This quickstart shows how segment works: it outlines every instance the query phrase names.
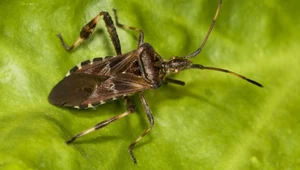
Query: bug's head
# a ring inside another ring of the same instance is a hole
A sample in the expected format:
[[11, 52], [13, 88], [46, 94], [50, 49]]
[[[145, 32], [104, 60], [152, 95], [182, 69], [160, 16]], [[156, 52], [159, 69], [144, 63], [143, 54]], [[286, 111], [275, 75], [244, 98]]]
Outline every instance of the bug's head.
[[178, 73], [183, 70], [185, 70], [193, 67], [191, 66], [193, 65], [191, 61], [182, 57], [173, 56], [170, 60], [164, 62], [163, 64], [163, 68], [164, 68], [166, 73], [169, 74]]

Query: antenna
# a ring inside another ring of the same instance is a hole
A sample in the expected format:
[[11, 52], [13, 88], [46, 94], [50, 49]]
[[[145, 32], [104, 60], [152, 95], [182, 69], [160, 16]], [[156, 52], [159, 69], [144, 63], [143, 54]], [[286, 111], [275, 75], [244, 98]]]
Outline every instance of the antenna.
[[206, 34], [206, 35], [201, 45], [197, 50], [186, 56], [183, 57], [186, 58], [191, 58], [197, 56], [199, 53], [200, 55], [200, 53], [205, 45], [209, 37], [211, 32], [213, 29], [219, 14], [220, 9], [222, 4], [222, 0], [220, 0], [218, 4], [218, 6], [213, 20], [207, 33]]
[[264, 86], [259, 83], [246, 77], [231, 71], [224, 69], [213, 67], [208, 67], [198, 64], [194, 64], [189, 68], [196, 68], [200, 69], [213, 70], [223, 72], [228, 73], [232, 75], [234, 75], [251, 83], [259, 87], [263, 87]]

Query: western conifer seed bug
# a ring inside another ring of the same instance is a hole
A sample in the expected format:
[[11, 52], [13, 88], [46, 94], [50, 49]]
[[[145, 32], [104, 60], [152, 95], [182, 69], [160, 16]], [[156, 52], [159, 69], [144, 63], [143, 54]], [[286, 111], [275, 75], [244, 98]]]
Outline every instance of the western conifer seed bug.
[[139, 32], [138, 47], [134, 50], [124, 54], [121, 52], [121, 48], [117, 32], [113, 22], [108, 12], [101, 12], [81, 29], [79, 38], [69, 47], [65, 42], [61, 34], [57, 34], [64, 48], [69, 51], [75, 48], [91, 36], [100, 18], [103, 17], [103, 19], [117, 55], [112, 57], [108, 56], [103, 58], [95, 58], [92, 60], [83, 61], [71, 69], [66, 75], [52, 90], [48, 98], [49, 102], [54, 105], [61, 107], [71, 107], [79, 109], [92, 108], [110, 101], [123, 98], [126, 104], [126, 112], [101, 122], [97, 124], [93, 127], [82, 132], [76, 135], [66, 142], [69, 144], [78, 138], [91, 132], [99, 129], [113, 122], [134, 112], [135, 108], [129, 96], [138, 93], [140, 99], [147, 116], [150, 126], [128, 146], [128, 150], [134, 163], [136, 163], [136, 159], [132, 151], [134, 147], [144, 136], [150, 132], [154, 125], [154, 120], [151, 111], [143, 94], [144, 90], [159, 88], [163, 82], [167, 82], [179, 85], [186, 85], [183, 81], [172, 79], [167, 77], [168, 75], [178, 73], [183, 70], [192, 69], [213, 70], [228, 73], [243, 79], [259, 87], [264, 87], [259, 83], [250, 79], [231, 71], [219, 68], [204, 66], [200, 64], [193, 64], [190, 59], [200, 54], [213, 28], [218, 17], [222, 2], [222, 0], [219, 0], [216, 12], [213, 20], [200, 47], [188, 55], [182, 57], [174, 56], [167, 60], [163, 60], [150, 44], [144, 42], [144, 34], [142, 30], [134, 27], [124, 25], [119, 23], [116, 10], [114, 9], [115, 20], [118, 27], [125, 29], [130, 29]]

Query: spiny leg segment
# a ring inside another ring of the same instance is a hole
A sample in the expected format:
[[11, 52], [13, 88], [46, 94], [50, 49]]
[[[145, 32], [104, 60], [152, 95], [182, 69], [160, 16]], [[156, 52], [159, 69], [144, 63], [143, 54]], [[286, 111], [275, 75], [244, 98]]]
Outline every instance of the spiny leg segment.
[[152, 113], [144, 96], [142, 92], [140, 92], [139, 95], [141, 101], [144, 109], [147, 115], [148, 120], [150, 124], [150, 125], [136, 140], [129, 145], [128, 150], [132, 159], [135, 164], [137, 163], [137, 162], [132, 150], [137, 143], [146, 135], [149, 133], [154, 126], [154, 119]]
[[65, 50], [70, 51], [78, 46], [85, 40], [89, 38], [92, 34], [101, 16], [103, 16], [103, 19], [106, 25], [107, 30], [110, 35], [113, 45], [118, 56], [122, 54], [121, 49], [121, 47], [118, 35], [112, 19], [108, 12], [102, 11], [94, 18], [82, 28], [79, 38], [70, 46], [67, 45], [64, 40], [61, 34], [56, 35], [59, 37], [59, 38]]
[[[119, 115], [106, 120], [99, 123], [95, 125], [95, 126], [80, 133], [71, 138], [71, 139], [65, 142], [68, 144], [69, 144], [73, 142], [80, 137], [81, 137], [91, 132], [95, 131], [104, 127], [115, 121], [120, 119], [134, 112], [135, 110], [134, 106], [131, 100], [127, 97], [125, 98], [126, 104], [126, 111], [123, 113]], [[128, 150], [133, 161], [136, 165], [137, 162], [132, 150], [133, 150], [134, 146], [146, 135], [149, 133], [154, 126], [154, 119], [152, 115], [152, 113], [144, 96], [141, 91], [139, 94], [139, 95], [144, 109], [147, 115], [148, 120], [150, 124], [150, 127], [145, 130], [138, 138], [129, 145]]]
[[138, 28], [130, 26], [129, 26], [119, 23], [117, 14], [117, 10], [115, 9], [113, 9], [115, 17], [116, 25], [121, 28], [126, 29], [132, 29], [130, 30], [138, 31], [139, 33], [138, 48], [142, 43], [143, 45], [144, 39], [144, 34], [142, 30]]
[[66, 142], [68, 144], [72, 143], [74, 141], [78, 138], [83, 136], [89, 133], [104, 127], [115, 121], [120, 119], [134, 112], [135, 110], [135, 108], [131, 100], [127, 97], [125, 97], [126, 109], [126, 111], [125, 112], [121, 114], [106, 120], [101, 122], [97, 124], [93, 127], [82, 132], [76, 135]]

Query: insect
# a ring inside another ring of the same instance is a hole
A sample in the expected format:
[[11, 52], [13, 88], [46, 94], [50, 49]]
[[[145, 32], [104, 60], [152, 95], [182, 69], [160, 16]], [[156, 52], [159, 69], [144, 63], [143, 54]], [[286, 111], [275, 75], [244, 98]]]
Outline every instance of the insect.
[[158, 88], [165, 82], [181, 85], [186, 85], [183, 81], [178, 80], [167, 77], [168, 75], [178, 73], [183, 70], [192, 69], [213, 70], [228, 73], [243, 79], [259, 87], [264, 87], [259, 83], [250, 79], [231, 71], [219, 68], [204, 66], [200, 64], [193, 64], [190, 59], [200, 54], [214, 26], [220, 11], [222, 0], [220, 0], [213, 20], [200, 47], [190, 54], [183, 57], [174, 56], [167, 60], [163, 60], [150, 44], [144, 42], [144, 34], [142, 30], [134, 27], [124, 25], [119, 23], [116, 10], [113, 10], [115, 16], [116, 26], [125, 29], [130, 29], [139, 32], [138, 47], [134, 50], [124, 54], [121, 51], [121, 47], [116, 29], [109, 13], [102, 11], [94, 18], [82, 28], [79, 38], [70, 46], [66, 44], [61, 34], [57, 34], [64, 48], [69, 51], [75, 48], [91, 36], [100, 18], [103, 17], [103, 19], [117, 55], [112, 57], [108, 56], [104, 58], [96, 58], [92, 60], [83, 61], [71, 69], [66, 75], [52, 90], [48, 98], [49, 102], [54, 105], [61, 107], [71, 107], [79, 109], [92, 108], [110, 101], [118, 99], [125, 99], [126, 111], [121, 114], [100, 122], [93, 127], [82, 132], [76, 135], [66, 142], [69, 144], [78, 138], [107, 125], [134, 112], [135, 108], [133, 103], [130, 98], [131, 95], [138, 94], [149, 122], [150, 126], [128, 146], [128, 150], [134, 163], [137, 162], [132, 150], [137, 143], [146, 135], [150, 132], [154, 125], [154, 120], [151, 111], [143, 94], [145, 90]]

